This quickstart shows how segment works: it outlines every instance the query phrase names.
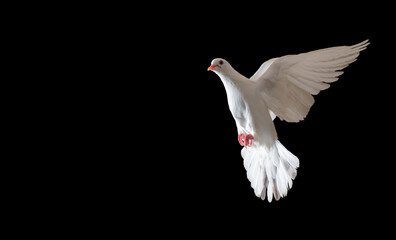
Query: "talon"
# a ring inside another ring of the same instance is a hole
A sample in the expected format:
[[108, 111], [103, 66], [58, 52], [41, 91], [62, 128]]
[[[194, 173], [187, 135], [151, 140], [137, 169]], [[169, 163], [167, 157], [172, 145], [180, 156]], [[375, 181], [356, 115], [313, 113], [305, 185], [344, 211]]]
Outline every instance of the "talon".
[[250, 134], [248, 134], [247, 136], [246, 134], [244, 141], [244, 145], [245, 147], [250, 146], [252, 146], [253, 141], [254, 137]]
[[239, 134], [238, 136], [238, 140], [241, 146], [244, 146], [245, 145], [245, 141], [244, 143], [246, 136], [243, 134]]

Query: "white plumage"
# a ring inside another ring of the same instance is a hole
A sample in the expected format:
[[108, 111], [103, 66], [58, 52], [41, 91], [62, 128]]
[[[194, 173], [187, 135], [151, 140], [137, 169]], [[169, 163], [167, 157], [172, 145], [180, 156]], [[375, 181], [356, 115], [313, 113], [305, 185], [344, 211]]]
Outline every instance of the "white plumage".
[[247, 176], [256, 195], [271, 202], [273, 197], [277, 200], [281, 197], [286, 196], [288, 191], [292, 186], [292, 180], [296, 177], [299, 160], [278, 141], [276, 131], [272, 121], [276, 116], [288, 122], [299, 122], [305, 118], [314, 102], [313, 96], [330, 87], [329, 83], [336, 81], [343, 72], [341, 70], [357, 59], [359, 52], [365, 49], [369, 44], [368, 40], [352, 46], [344, 46], [328, 48], [295, 55], [290, 55], [271, 59], [263, 63], [256, 73], [249, 79], [238, 73], [226, 60], [218, 58], [213, 60], [208, 70], [214, 71], [221, 79], [225, 87], [230, 110], [236, 122], [239, 135], [245, 136], [250, 134], [254, 139], [251, 146], [245, 141], [240, 142], [245, 146], [241, 153], [244, 160], [244, 166], [247, 172]]

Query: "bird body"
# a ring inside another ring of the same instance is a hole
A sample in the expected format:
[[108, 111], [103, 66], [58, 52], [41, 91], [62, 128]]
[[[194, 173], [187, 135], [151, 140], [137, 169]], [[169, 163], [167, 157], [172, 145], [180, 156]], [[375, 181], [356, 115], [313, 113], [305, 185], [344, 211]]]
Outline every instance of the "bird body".
[[272, 145], [273, 141], [277, 139], [277, 136], [274, 124], [272, 122], [267, 105], [258, 90], [257, 83], [250, 80], [240, 74], [229, 65], [226, 74], [220, 73], [219, 74], [226, 90], [228, 103], [231, 113], [235, 120], [239, 134], [242, 133], [247, 134], [251, 133], [256, 141], [257, 141], [268, 146]]
[[361, 43], [351, 46], [345, 46], [329, 48], [296, 55], [288, 55], [283, 57], [271, 59], [263, 63], [256, 73], [249, 79], [237, 72], [226, 60], [219, 58], [214, 59], [208, 69], [213, 71], [219, 76], [223, 83], [226, 91], [229, 108], [237, 126], [238, 132], [238, 140], [244, 147], [241, 152], [244, 162], [244, 166], [247, 171], [247, 176], [256, 195], [262, 199], [267, 198], [270, 203], [273, 197], [277, 200], [286, 195], [288, 191], [292, 186], [292, 181], [296, 176], [299, 165], [299, 159], [290, 152], [279, 142], [273, 120], [276, 117], [289, 122], [299, 122], [305, 118], [314, 102], [313, 96], [328, 88], [330, 83], [336, 81], [343, 72], [339, 71], [355, 61], [360, 52], [366, 48], [369, 43], [367, 40]]

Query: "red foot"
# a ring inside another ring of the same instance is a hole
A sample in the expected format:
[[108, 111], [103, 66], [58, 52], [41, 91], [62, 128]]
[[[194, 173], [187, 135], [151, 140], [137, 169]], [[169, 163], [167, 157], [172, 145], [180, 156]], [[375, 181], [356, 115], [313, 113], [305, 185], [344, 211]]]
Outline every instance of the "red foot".
[[238, 136], [238, 140], [241, 146], [244, 146], [244, 140], [246, 136], [243, 134], [239, 134]]
[[238, 135], [238, 140], [241, 145], [242, 146], [246, 146], [244, 147], [251, 146], [252, 146], [253, 141], [254, 137], [250, 134], [247, 135], [241, 134]]
[[252, 146], [253, 141], [254, 137], [250, 134], [249, 134], [245, 137], [244, 144], [245, 142], [245, 147], [248, 146]]

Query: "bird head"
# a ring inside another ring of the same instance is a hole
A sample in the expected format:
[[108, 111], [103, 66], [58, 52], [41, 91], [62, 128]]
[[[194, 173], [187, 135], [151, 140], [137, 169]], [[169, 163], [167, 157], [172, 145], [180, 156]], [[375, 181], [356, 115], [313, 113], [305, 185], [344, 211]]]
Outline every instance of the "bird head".
[[229, 67], [229, 63], [225, 60], [221, 58], [216, 58], [212, 60], [211, 65], [208, 69], [208, 71], [213, 71], [217, 73], [222, 72], [223, 72]]

